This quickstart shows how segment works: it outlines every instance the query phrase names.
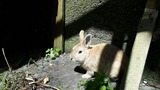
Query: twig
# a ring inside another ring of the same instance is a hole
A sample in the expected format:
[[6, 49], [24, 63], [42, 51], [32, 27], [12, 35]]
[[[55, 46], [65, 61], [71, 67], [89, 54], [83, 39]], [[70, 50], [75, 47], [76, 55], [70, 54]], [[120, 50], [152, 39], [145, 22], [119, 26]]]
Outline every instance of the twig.
[[4, 51], [4, 48], [2, 48], [2, 52], [7, 65], [9, 69], [9, 71], [12, 71], [12, 69], [9, 64]]
[[49, 85], [47, 84], [43, 84], [33, 81], [28, 83], [30, 84], [28, 85], [35, 84], [39, 86], [44, 87], [51, 88], [55, 90], [60, 90], [60, 89], [54, 86]]
[[155, 88], [160, 89], [160, 86], [158, 85], [147, 84], [149, 83], [145, 84], [147, 86], [154, 87]]
[[54, 86], [53, 86], [46, 84], [42, 84], [42, 86], [54, 89], [56, 90], [60, 90], [60, 89]]
[[25, 79], [28, 81], [32, 81], [28, 83], [30, 85], [35, 84], [41, 87], [45, 87], [54, 89], [55, 90], [61, 90], [57, 87], [46, 84], [42, 84], [41, 81], [42, 83], [44, 79], [43, 78], [38, 80], [39, 81], [35, 81], [32, 77], [26, 77]]
[[38, 68], [38, 64], [33, 60], [31, 59], [33, 58], [30, 58], [28, 63], [27, 66], [28, 68], [32, 61]]

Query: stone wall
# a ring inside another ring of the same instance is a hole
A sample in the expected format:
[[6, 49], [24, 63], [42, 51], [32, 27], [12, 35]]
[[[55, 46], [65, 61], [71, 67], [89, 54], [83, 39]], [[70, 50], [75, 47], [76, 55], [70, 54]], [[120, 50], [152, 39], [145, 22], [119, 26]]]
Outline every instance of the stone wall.
[[65, 51], [68, 52], [71, 50], [71, 46], [72, 47], [78, 42], [78, 38], [77, 36], [80, 30], [82, 30], [82, 29], [86, 31], [86, 34], [89, 33], [93, 34], [93, 44], [95, 40], [96, 41], [95, 43], [105, 42], [108, 43], [112, 43], [121, 48], [122, 46], [123, 40], [125, 35], [132, 34], [128, 36], [130, 37], [128, 38], [134, 38], [134, 34], [137, 28], [138, 23], [143, 13], [144, 4], [145, 0], [119, 0], [65, 0]]

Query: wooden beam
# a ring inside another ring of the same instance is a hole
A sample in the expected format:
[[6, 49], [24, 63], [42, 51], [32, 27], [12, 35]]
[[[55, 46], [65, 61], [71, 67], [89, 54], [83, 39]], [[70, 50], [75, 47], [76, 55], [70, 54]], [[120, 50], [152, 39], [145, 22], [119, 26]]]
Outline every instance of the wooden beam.
[[157, 20], [158, 11], [154, 9], [145, 9], [144, 14], [138, 28], [138, 32], [136, 36], [134, 44], [132, 49], [129, 65], [126, 78], [125, 83], [124, 90], [139, 90], [139, 86], [143, 72], [147, 56], [151, 41], [152, 36], [152, 32], [155, 26], [156, 18]]
[[147, 0], [146, 7], [146, 8], [153, 9], [158, 9], [158, 8], [160, 4], [159, 5], [159, 0]]
[[57, 48], [61, 48], [63, 53], [63, 43], [64, 45], [63, 40], [63, 31], [64, 27], [63, 29], [64, 26], [63, 21], [64, 23], [64, 19], [63, 14], [64, 16], [63, 9], [63, 5], [64, 7], [63, 2], [65, 0], [58, 0], [58, 7], [56, 21], [56, 31], [54, 31], [54, 49]]

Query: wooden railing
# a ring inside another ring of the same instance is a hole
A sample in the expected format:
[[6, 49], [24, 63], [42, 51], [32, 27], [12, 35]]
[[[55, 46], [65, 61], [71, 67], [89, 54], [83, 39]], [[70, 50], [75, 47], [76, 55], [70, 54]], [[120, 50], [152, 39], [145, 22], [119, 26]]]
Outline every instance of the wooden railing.
[[134, 43], [131, 54], [130, 58], [129, 67], [128, 65], [128, 70], [123, 90], [139, 90], [139, 86], [142, 76], [145, 64], [147, 58], [148, 52], [150, 46], [152, 35], [152, 33], [154, 29], [158, 13], [158, 11], [156, 9], [156, 0], [147, 0], [146, 6], [143, 16], [139, 25], [138, 30]]

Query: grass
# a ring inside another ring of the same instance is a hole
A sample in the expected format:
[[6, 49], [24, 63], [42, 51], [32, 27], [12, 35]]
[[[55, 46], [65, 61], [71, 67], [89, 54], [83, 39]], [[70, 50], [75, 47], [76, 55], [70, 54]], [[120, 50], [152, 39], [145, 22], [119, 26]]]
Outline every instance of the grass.
[[0, 89], [3, 90], [7, 90], [8, 85], [9, 85], [7, 77], [7, 73], [4, 74], [6, 75], [0, 75]]
[[25, 75], [25, 73], [23, 72], [18, 73], [7, 71], [5, 73], [1, 73], [0, 76], [0, 90], [9, 90], [16, 89], [14, 90], [21, 89], [24, 79]]

